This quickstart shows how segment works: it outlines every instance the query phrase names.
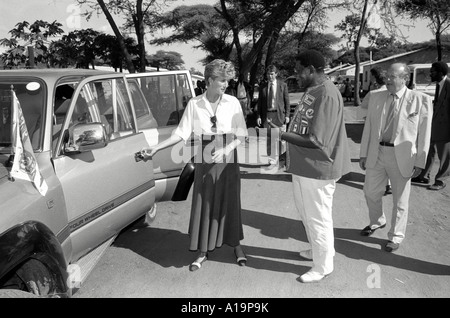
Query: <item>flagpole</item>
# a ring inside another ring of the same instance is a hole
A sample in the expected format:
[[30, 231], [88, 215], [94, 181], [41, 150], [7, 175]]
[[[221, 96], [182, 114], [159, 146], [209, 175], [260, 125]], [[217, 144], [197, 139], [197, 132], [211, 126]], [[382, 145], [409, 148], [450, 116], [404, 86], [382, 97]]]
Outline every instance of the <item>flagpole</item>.
[[10, 127], [11, 147], [11, 151], [10, 155], [8, 159], [7, 166], [11, 167], [11, 168], [8, 172], [8, 179], [11, 181], [15, 181], [14, 177], [11, 175], [14, 158], [15, 153], [14, 152], [15, 139], [14, 128], [14, 122], [16, 117], [16, 111], [14, 105], [14, 85], [11, 85], [11, 99], [10, 97], [11, 105], [11, 114]]

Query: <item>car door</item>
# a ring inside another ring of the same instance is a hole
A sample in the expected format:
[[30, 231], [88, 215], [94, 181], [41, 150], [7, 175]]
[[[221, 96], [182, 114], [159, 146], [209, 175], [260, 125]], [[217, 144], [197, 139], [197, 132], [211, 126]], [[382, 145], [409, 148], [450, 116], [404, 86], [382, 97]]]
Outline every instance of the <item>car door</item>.
[[[178, 125], [189, 100], [195, 94], [191, 84], [192, 80], [188, 71], [170, 71], [166, 72], [156, 72], [129, 74], [126, 75], [129, 81], [130, 89], [137, 114], [138, 130], [143, 131], [150, 146], [153, 146], [169, 138]], [[171, 147], [166, 148], [156, 153], [153, 159], [154, 174], [156, 186], [156, 201], [170, 200], [174, 192], [183, 168], [190, 161], [193, 156], [194, 149], [190, 143], [185, 144], [183, 141]]]
[[[84, 80], [77, 86], [63, 123], [63, 131], [58, 140], [54, 157], [55, 169], [63, 188], [69, 219], [69, 227], [73, 250], [72, 259], [76, 259], [112, 236], [151, 209], [155, 200], [154, 189], [153, 166], [151, 160], [145, 162], [136, 158], [135, 153], [148, 146], [145, 136], [137, 130], [135, 113], [131, 103], [126, 80], [123, 76], [97, 76]], [[87, 123], [102, 123], [109, 137], [109, 143], [102, 148], [79, 153], [68, 153], [64, 151], [67, 138], [77, 121]]]

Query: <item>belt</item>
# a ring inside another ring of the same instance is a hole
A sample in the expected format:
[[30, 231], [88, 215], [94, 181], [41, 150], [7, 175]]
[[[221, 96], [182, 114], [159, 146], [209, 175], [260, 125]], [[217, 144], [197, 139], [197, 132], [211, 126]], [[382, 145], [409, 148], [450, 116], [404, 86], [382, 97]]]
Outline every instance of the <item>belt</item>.
[[394, 147], [394, 144], [393, 143], [389, 143], [387, 142], [381, 141], [379, 144], [383, 146], [392, 147]]
[[277, 112], [277, 109], [275, 108], [273, 109], [268, 109], [267, 112]]

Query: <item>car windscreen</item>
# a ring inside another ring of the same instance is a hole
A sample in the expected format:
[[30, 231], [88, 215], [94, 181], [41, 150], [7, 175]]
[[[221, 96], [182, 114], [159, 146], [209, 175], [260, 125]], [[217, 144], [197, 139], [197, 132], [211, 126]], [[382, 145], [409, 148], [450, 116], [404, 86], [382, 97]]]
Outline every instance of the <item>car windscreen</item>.
[[32, 144], [34, 150], [38, 149], [41, 143], [41, 139], [40, 128], [42, 124], [43, 118], [45, 95], [45, 84], [39, 80], [28, 78], [19, 79], [0, 77], [0, 108], [1, 112], [0, 125], [0, 151], [4, 152], [11, 147], [12, 139], [11, 135], [13, 118], [13, 99], [12, 90], [15, 93], [25, 121], [28, 135]]
[[415, 81], [416, 85], [429, 85], [431, 82], [430, 73], [430, 69], [428, 68], [418, 68], [415, 70], [416, 76]]

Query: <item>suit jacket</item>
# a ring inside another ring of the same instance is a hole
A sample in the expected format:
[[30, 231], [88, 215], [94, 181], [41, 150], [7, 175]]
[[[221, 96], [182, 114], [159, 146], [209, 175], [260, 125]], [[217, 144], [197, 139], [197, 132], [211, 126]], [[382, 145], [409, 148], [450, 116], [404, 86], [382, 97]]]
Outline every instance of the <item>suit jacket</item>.
[[[285, 121], [285, 117], [289, 116], [290, 112], [290, 104], [288, 91], [287, 84], [281, 80], [277, 79], [277, 84], [275, 100], [275, 106], [277, 110], [277, 116], [279, 123], [273, 122], [280, 127]], [[258, 105], [258, 113], [263, 123], [265, 123], [267, 118], [268, 100], [268, 87], [269, 83], [267, 81], [264, 85], [259, 88]]]
[[[414, 166], [424, 169], [430, 144], [432, 113], [433, 113], [432, 98], [428, 95], [407, 89], [403, 101], [398, 104], [394, 112], [393, 142], [396, 159], [401, 173], [404, 177], [411, 177]], [[360, 157], [367, 157], [366, 168], [374, 168], [377, 161], [382, 132], [384, 125], [382, 121], [383, 107], [390, 93], [387, 90], [374, 93], [370, 99], [368, 107], [368, 112], [363, 131], [360, 150]]]
[[443, 86], [437, 100], [435, 101], [434, 105], [432, 125], [431, 141], [450, 141], [450, 78], [447, 78], [444, 82]]

